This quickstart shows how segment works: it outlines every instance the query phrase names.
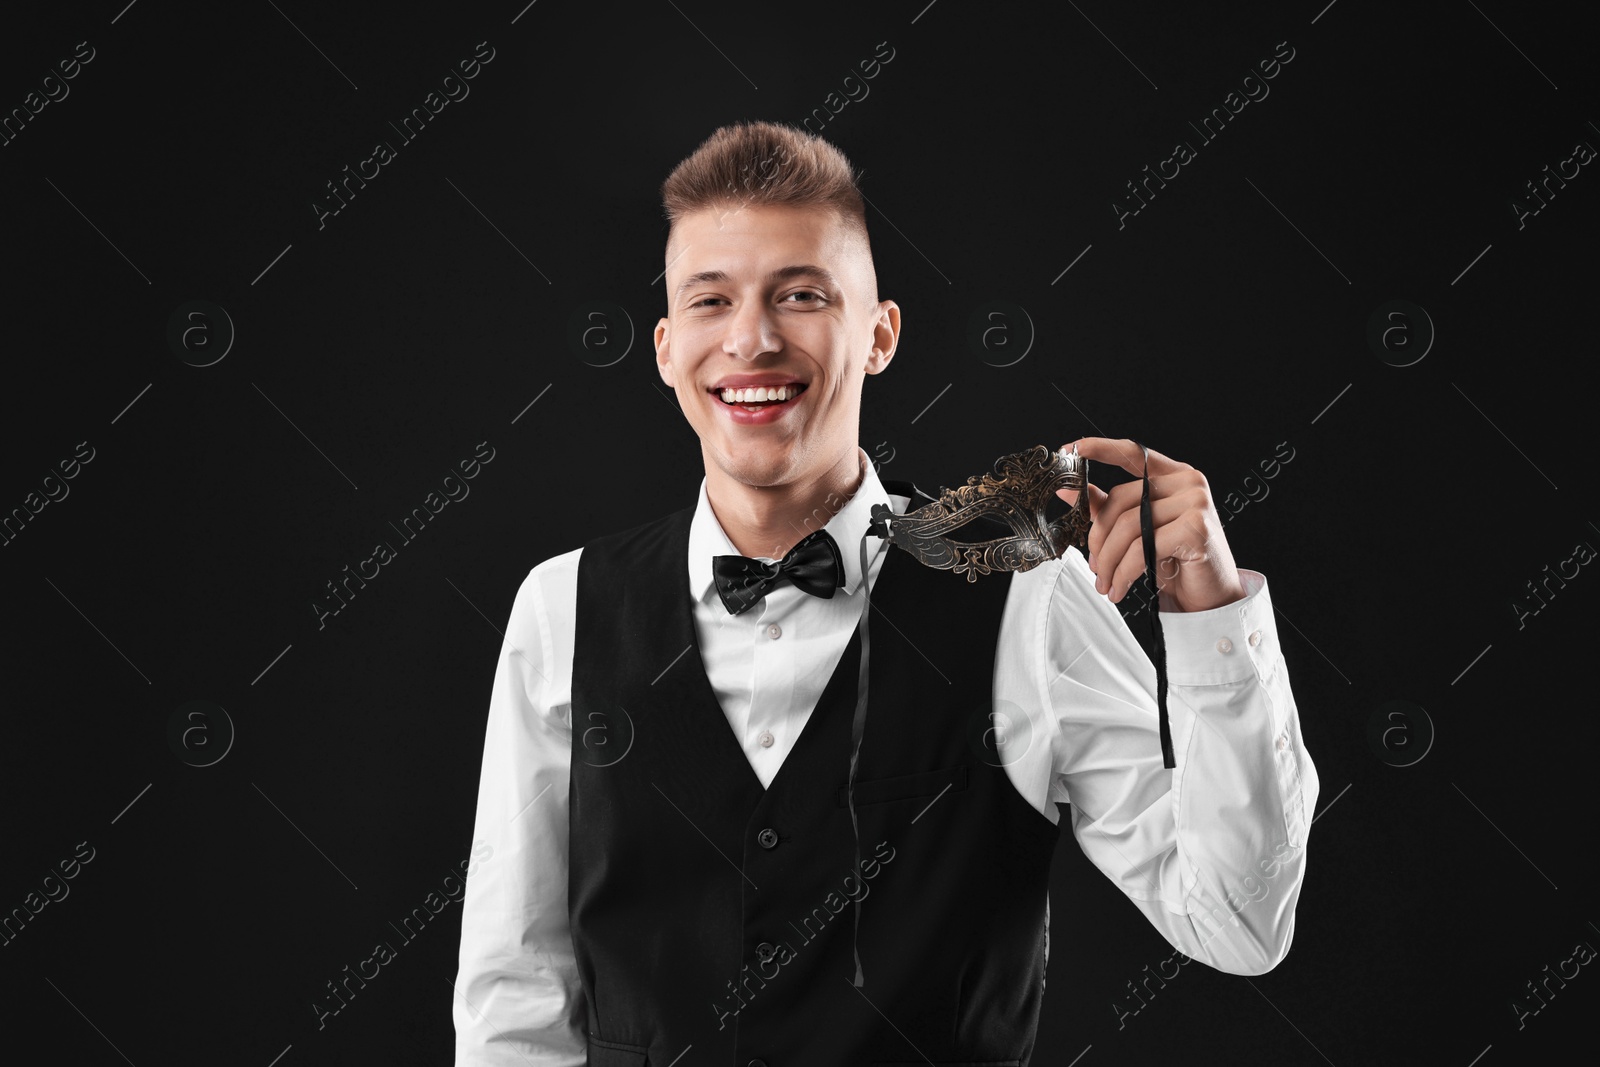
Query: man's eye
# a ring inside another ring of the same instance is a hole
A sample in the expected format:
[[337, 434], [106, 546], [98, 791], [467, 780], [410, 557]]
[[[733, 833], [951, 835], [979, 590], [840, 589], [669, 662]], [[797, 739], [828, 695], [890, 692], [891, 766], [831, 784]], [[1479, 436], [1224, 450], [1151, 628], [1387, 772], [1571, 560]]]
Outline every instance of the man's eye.
[[821, 302], [822, 298], [820, 294], [810, 291], [797, 291], [787, 295], [786, 300], [795, 297], [800, 297], [809, 298], [796, 302], [807, 303], [805, 302], [816, 303]]

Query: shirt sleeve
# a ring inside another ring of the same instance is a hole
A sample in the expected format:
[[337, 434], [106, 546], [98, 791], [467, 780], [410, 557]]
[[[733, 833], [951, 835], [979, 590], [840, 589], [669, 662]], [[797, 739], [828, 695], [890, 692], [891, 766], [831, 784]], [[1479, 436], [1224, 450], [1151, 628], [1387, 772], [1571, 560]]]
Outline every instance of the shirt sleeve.
[[1067, 552], [1051, 595], [1046, 624], [1047, 698], [1058, 728], [1053, 740], [1054, 799], [1070, 801], [1072, 833], [1086, 857], [1130, 899], [1174, 948], [1223, 972], [1247, 975], [1266, 973], [1284, 958], [1292, 942], [1295, 906], [1304, 874], [1306, 841], [1319, 790], [1318, 776], [1304, 744], [1264, 574], [1240, 568], [1247, 594], [1242, 600], [1202, 612], [1160, 612], [1168, 669], [1167, 701], [1176, 768], [1164, 769], [1158, 730], [1155, 668], [1128, 628], [1149, 625], [1143, 617], [1124, 621], [1115, 605], [1093, 589], [1094, 576], [1080, 553]]
[[553, 686], [547, 676], [558, 673], [540, 566], [532, 571], [517, 593], [498, 661], [489, 705], [474, 828], [474, 842], [464, 897], [458, 974], [452, 1009], [456, 1067], [581, 1067], [586, 1063], [585, 1006], [576, 966], [568, 914], [568, 788], [570, 769], [570, 686]]

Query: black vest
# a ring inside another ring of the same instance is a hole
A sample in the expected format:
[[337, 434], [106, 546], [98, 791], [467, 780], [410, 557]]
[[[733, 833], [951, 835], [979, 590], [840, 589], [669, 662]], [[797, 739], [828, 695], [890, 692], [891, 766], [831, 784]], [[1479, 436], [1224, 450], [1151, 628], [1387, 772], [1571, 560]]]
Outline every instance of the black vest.
[[[991, 715], [996, 645], [1011, 573], [967, 577], [926, 567], [891, 545], [871, 590], [868, 704], [855, 788], [861, 860], [858, 870], [846, 790], [861, 645], [855, 632], [771, 786], [763, 790], [713, 693], [700, 656], [686, 575], [692, 507], [585, 544], [579, 560], [573, 662], [568, 913], [587, 1010], [591, 1067], [666, 1067], [692, 1046], [682, 1063], [723, 1067], [866, 1067], [879, 1064], [1029, 1064], [1043, 991], [1047, 881], [1059, 828], [1019, 795], [996, 756]], [[863, 988], [852, 985], [857, 898]], [[888, 492], [916, 497], [911, 482], [884, 480]]]

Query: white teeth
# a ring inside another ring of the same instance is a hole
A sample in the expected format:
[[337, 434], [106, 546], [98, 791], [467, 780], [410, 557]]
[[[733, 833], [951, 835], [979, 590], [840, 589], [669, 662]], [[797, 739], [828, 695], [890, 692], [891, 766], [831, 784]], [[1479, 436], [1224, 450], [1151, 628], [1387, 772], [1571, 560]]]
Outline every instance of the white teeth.
[[760, 387], [740, 389], [725, 389], [720, 392], [720, 398], [726, 403], [733, 404], [772, 401], [784, 401], [792, 398], [800, 392], [800, 386], [786, 386], [776, 387]]

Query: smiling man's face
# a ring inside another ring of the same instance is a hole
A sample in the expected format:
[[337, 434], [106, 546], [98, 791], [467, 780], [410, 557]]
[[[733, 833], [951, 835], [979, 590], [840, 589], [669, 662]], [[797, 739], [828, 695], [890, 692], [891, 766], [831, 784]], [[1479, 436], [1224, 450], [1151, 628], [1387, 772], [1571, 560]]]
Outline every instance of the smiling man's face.
[[[700, 439], [709, 477], [715, 468], [747, 486], [773, 486], [819, 479], [842, 463], [855, 471], [863, 375], [880, 373], [892, 357], [899, 333], [899, 308], [891, 301], [878, 301], [869, 248], [829, 208], [731, 205], [698, 211], [678, 219], [666, 249], [668, 312], [654, 331], [658, 368]], [[724, 388], [785, 388], [776, 402], [730, 404], [724, 398]]]

